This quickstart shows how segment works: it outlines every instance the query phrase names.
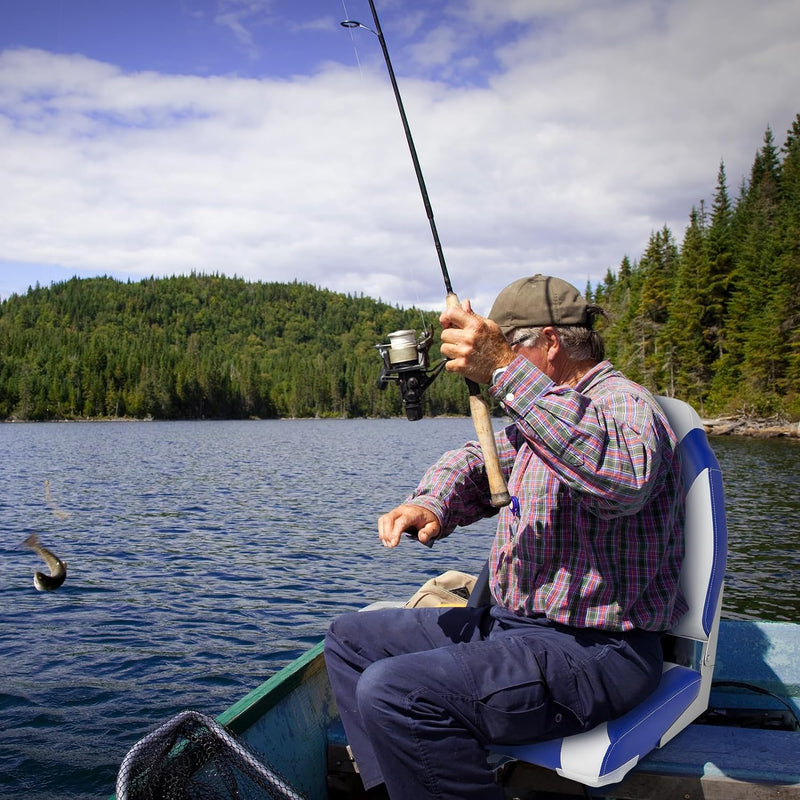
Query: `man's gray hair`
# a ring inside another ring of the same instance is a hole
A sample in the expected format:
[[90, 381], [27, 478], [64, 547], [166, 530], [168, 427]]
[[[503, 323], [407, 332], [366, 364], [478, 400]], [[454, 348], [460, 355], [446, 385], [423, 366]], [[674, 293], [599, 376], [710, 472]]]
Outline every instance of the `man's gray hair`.
[[[553, 326], [556, 331], [562, 346], [570, 359], [577, 361], [591, 360], [598, 362], [603, 360], [605, 356], [605, 349], [603, 340], [599, 333], [591, 328], [580, 326]], [[517, 328], [510, 339], [511, 345], [522, 344], [533, 347], [542, 335], [544, 327]]]

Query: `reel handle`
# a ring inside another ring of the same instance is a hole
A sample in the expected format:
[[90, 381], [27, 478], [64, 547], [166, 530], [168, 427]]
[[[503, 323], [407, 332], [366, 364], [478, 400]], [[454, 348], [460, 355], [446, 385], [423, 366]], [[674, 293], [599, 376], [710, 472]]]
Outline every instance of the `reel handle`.
[[[498, 508], [510, 505], [511, 499], [505, 480], [502, 474], [488, 406], [483, 398], [479, 385], [470, 379], [465, 379], [469, 392], [470, 412], [483, 455], [490, 489], [492, 506]], [[454, 292], [449, 291], [446, 298], [447, 308], [460, 307], [459, 297]]]

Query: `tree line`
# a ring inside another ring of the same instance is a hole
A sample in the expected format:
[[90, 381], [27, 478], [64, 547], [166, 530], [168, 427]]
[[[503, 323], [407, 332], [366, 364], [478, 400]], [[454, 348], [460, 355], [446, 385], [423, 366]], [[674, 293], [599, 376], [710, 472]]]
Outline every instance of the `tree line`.
[[[416, 309], [400, 309], [368, 298], [345, 295], [301, 283], [250, 283], [238, 278], [192, 274], [187, 276], [124, 282], [109, 278], [77, 279], [30, 289], [25, 296], [13, 295], [0, 304], [0, 419], [34, 420], [121, 417], [172, 419], [193, 418], [355, 417], [396, 415], [404, 413], [396, 386], [382, 392], [377, 385], [382, 361], [374, 345], [384, 342], [391, 331], [434, 325], [438, 315]], [[428, 391], [430, 413], [468, 414], [468, 401], [456, 382], [441, 378]]]
[[[40, 420], [109, 417], [162, 418], [384, 417], [404, 413], [397, 387], [378, 388], [381, 360], [375, 346], [395, 330], [436, 326], [438, 313], [396, 307], [362, 296], [344, 295], [301, 283], [257, 283], [215, 275], [192, 275], [125, 283], [111, 278], [71, 279], [0, 301], [0, 419]], [[626, 257], [597, 286], [587, 285], [586, 296], [605, 307], [610, 317], [603, 324], [609, 359], [630, 376], [658, 393], [685, 399], [705, 415], [737, 413], [798, 419], [800, 410], [800, 113], [779, 150], [769, 127], [736, 199], [731, 199], [722, 162], [710, 210], [703, 202], [693, 208], [680, 246], [668, 226], [653, 233], [640, 259]], [[443, 374], [426, 390], [425, 411], [434, 414], [469, 414], [463, 380]], [[430, 360], [440, 358], [435, 343]]]
[[747, 179], [742, 181], [735, 201], [730, 196], [723, 162], [720, 166], [711, 209], [702, 203], [692, 208], [680, 247], [668, 226], [652, 234], [642, 258], [632, 263], [627, 257], [595, 287], [588, 287], [588, 295], [607, 309], [611, 317], [604, 332], [610, 357], [621, 370], [659, 393], [683, 398], [705, 414], [738, 414], [800, 418], [800, 160], [800, 113], [795, 119], [781, 148], [777, 148], [771, 128], [767, 128]]

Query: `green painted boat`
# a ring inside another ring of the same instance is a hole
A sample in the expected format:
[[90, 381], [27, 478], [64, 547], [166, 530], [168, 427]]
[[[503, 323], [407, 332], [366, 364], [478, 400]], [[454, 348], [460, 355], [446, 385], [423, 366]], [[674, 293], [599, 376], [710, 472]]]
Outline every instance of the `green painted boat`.
[[[588, 790], [543, 768], [516, 761], [505, 762], [498, 770], [510, 797], [531, 798], [554, 795], [626, 799], [662, 798], [800, 799], [800, 624], [722, 619], [709, 711], [660, 749], [652, 751], [617, 785]], [[327, 676], [321, 642], [219, 715], [217, 721], [283, 775], [295, 790], [311, 800], [341, 800], [361, 796], [360, 782], [346, 749], [346, 744]]]
[[321, 642], [239, 701], [218, 717], [217, 721], [266, 758], [297, 790], [310, 798], [327, 798], [327, 766], [329, 737], [342, 738], [336, 705], [328, 679]]

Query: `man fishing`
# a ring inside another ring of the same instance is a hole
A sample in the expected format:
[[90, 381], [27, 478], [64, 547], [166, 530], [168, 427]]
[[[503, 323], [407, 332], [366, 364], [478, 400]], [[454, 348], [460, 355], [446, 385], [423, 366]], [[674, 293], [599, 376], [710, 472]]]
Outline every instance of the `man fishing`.
[[379, 537], [386, 547], [396, 547], [405, 531], [416, 531], [421, 542], [432, 542], [482, 518], [499, 514], [489, 561], [491, 601], [475, 607], [391, 609], [344, 615], [333, 621], [326, 638], [326, 664], [345, 730], [368, 796], [407, 800], [430, 798], [501, 800], [504, 794], [486, 760], [489, 743], [519, 744], [577, 733], [627, 712], [656, 688], [662, 671], [661, 635], [687, 608], [677, 585], [683, 550], [683, 504], [675, 437], [661, 409], [647, 390], [621, 375], [604, 357], [603, 341], [592, 323], [603, 312], [562, 279], [537, 275], [515, 281], [500, 292], [487, 319], [472, 312], [469, 302], [448, 307], [442, 314], [441, 353], [448, 358], [447, 369], [486, 386], [513, 422], [496, 435], [497, 450], [512, 502], [498, 511], [491, 505], [481, 449], [474, 442], [447, 453], [431, 466], [407, 500], [378, 519]]

